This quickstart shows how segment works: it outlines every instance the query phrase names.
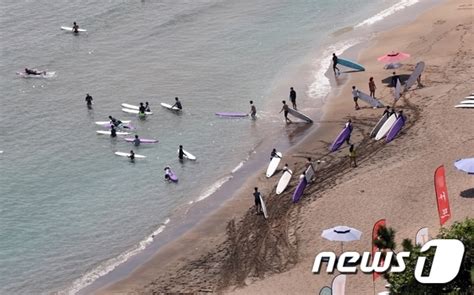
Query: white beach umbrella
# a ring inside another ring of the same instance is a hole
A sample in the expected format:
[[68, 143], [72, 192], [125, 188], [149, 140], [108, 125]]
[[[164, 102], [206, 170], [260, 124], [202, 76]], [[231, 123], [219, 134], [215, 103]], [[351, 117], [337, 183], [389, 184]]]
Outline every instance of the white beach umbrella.
[[344, 242], [348, 242], [356, 240], [360, 240], [362, 233], [362, 232], [356, 229], [350, 227], [344, 226], [338, 226], [331, 228], [323, 231], [321, 236], [326, 239], [330, 241], [340, 241], [341, 243], [341, 249], [342, 247], [342, 243]]

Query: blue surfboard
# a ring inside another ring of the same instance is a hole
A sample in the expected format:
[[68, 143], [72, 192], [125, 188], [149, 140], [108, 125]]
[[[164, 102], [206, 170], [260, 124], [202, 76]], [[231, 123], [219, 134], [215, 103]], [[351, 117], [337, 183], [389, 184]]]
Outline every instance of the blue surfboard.
[[365, 68], [361, 65], [346, 59], [338, 58], [338, 64], [354, 69], [360, 71], [365, 71]]

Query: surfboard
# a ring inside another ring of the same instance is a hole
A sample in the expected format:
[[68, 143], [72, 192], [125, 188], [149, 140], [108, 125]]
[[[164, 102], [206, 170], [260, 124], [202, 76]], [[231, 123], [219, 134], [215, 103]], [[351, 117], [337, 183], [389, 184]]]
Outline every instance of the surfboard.
[[174, 182], [178, 182], [178, 178], [176, 174], [171, 170], [171, 168], [170, 168], [166, 170], [165, 169], [165, 174], [168, 175], [170, 180]]
[[460, 104], [474, 104], [474, 99], [470, 100], [465, 100], [460, 102]]
[[474, 100], [474, 96], [472, 95], [471, 96], [467, 96], [463, 99], [471, 100]]
[[[98, 134], [103, 135], [110, 135], [111, 133], [111, 131], [99, 130], [95, 132]], [[117, 130], [116, 135], [128, 135], [131, 133], [125, 132], [118, 132]]]
[[[96, 121], [95, 124], [103, 126], [106, 126], [111, 125], [111, 122], [109, 121]], [[132, 121], [128, 120], [125, 120], [121, 122], [124, 124], [128, 124]]]
[[120, 105], [124, 108], [127, 108], [137, 110], [139, 110], [139, 106], [129, 104], [125, 103], [123, 103]]
[[307, 185], [307, 181], [305, 177], [302, 176], [293, 194], [292, 199], [293, 203], [297, 203], [301, 198]]
[[161, 103], [161, 106], [169, 110], [174, 111], [181, 111], [180, 109], [175, 106], [173, 108], [172, 105], [165, 103]]
[[278, 167], [278, 163], [279, 164], [281, 160], [282, 154], [281, 152], [276, 152], [277, 156], [272, 158], [268, 166], [266, 173], [266, 177], [268, 178], [272, 176], [275, 172]]
[[278, 195], [282, 193], [286, 188], [288, 185], [290, 181], [292, 176], [292, 172], [291, 170], [287, 170], [286, 172], [285, 170], [279, 181], [276, 188], [276, 194]]
[[223, 112], [217, 112], [219, 113], [215, 113], [215, 115], [220, 117], [224, 117], [239, 118], [246, 117], [249, 115], [246, 113], [241, 113]]
[[24, 78], [39, 78], [44, 79], [53, 78], [55, 76], [56, 72], [52, 71], [54, 72], [46, 72], [46, 74], [35, 75], [31, 74], [27, 74], [24, 72], [17, 72], [16, 74], [21, 77]]
[[404, 90], [402, 91], [407, 91], [408, 89], [414, 85], [418, 78], [422, 73], [425, 67], [425, 63], [422, 61], [417, 63], [413, 72], [409, 77], [404, 86]]
[[333, 152], [339, 149], [340, 147], [347, 139], [350, 135], [351, 134], [351, 130], [350, 127], [345, 127], [339, 134], [334, 141], [330, 148], [330, 151]]
[[375, 141], [376, 139], [377, 141], [383, 138], [390, 130], [393, 125], [396, 121], [397, 119], [396, 114], [392, 114], [385, 122], [377, 133], [375, 137]]
[[474, 108], [474, 104], [458, 104], [460, 105], [456, 105], [455, 108]]
[[377, 99], [372, 97], [369, 95], [359, 90], [358, 92], [359, 96], [360, 97], [358, 98], [367, 103], [373, 107], [377, 108], [384, 107], [384, 104]]
[[[115, 155], [123, 157], [125, 157], [129, 158], [130, 154], [131, 153], [119, 152], [115, 152]], [[140, 155], [139, 154], [135, 154], [135, 158], [146, 158], [146, 156]]]
[[[197, 158], [193, 155], [185, 150], [183, 150], [184, 154], [184, 158], [186, 158], [190, 160], [196, 160]], [[179, 153], [179, 148], [177, 151], [178, 155]]]
[[399, 117], [390, 129], [388, 133], [387, 134], [386, 141], [387, 143], [393, 140], [398, 134], [404, 125], [405, 124], [405, 120], [402, 115], [401, 117]]
[[312, 119], [307, 116], [304, 114], [296, 110], [289, 108], [289, 109], [288, 113], [295, 117], [303, 120], [307, 122], [308, 123], [313, 123]]
[[339, 64], [344, 66], [347, 67], [357, 70], [361, 71], [365, 71], [365, 68], [361, 65], [349, 60], [341, 58], [338, 58], [338, 63], [336, 64], [340, 65]]
[[375, 137], [375, 136], [385, 122], [388, 118], [388, 114], [383, 114], [383, 115], [379, 120], [370, 133], [369, 137]]
[[394, 91], [394, 95], [395, 101], [399, 101], [398, 100], [401, 96], [401, 86], [400, 79], [397, 79], [396, 85]]
[[[64, 30], [69, 32], [73, 32], [73, 28], [72, 27], [62, 26], [61, 25], [61, 30]], [[87, 32], [87, 30], [79, 28], [78, 31], [79, 32]]]
[[[140, 143], [147, 144], [159, 143], [158, 142], [158, 140], [154, 139], [148, 139], [138, 138], [140, 139]], [[135, 138], [125, 138], [125, 141], [134, 143]]]
[[305, 177], [308, 184], [309, 184], [314, 176], [315, 172], [311, 166], [310, 166], [306, 169], [305, 173]]
[[268, 215], [267, 210], [265, 203], [263, 199], [263, 195], [261, 193], [259, 196], [262, 209], [263, 214], [265, 219], [268, 219]]
[[[139, 114], [139, 110], [130, 109], [126, 108], [122, 108], [122, 111], [126, 113], [135, 114]], [[146, 115], [151, 115], [154, 113], [152, 112], [145, 112]]]

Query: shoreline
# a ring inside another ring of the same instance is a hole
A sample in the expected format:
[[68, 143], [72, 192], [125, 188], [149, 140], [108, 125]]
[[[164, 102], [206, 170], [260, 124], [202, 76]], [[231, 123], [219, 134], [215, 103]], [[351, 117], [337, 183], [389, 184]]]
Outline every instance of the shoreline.
[[[152, 282], [158, 275], [160, 269], [164, 269], [167, 263], [173, 263], [184, 256], [189, 262], [199, 258], [215, 245], [219, 245], [225, 242], [229, 229], [227, 222], [231, 219], [243, 216], [251, 218], [248, 214], [249, 208], [252, 204], [251, 199], [242, 195], [249, 195], [248, 191], [255, 183], [264, 183], [264, 191], [269, 191], [270, 187], [274, 187], [275, 177], [269, 181], [262, 177], [261, 171], [257, 171], [250, 179], [256, 176], [256, 180], [251, 180], [235, 193], [236, 197], [232, 197], [209, 216], [204, 218], [200, 223], [174, 241], [166, 245], [156, 253], [152, 260], [145, 263], [133, 272], [124, 280], [102, 289], [98, 290], [98, 293], [106, 293], [121, 290], [129, 290], [143, 287], [145, 281]], [[295, 165], [295, 158], [306, 156], [319, 157], [328, 155], [320, 152], [327, 149], [328, 142], [332, 141], [344, 122], [344, 118], [352, 115], [352, 104], [341, 97], [349, 97], [347, 89], [341, 87], [354, 80], [355, 73], [343, 83], [332, 88], [331, 92], [338, 89], [337, 98], [323, 105], [324, 114], [317, 129], [311, 132], [296, 146], [290, 148], [287, 152], [290, 156], [285, 156], [285, 160], [291, 165]], [[206, 236], [206, 246], [193, 247], [188, 245], [196, 245], [201, 238], [200, 234]], [[187, 261], [179, 261], [175, 269], [185, 266]], [[146, 273], [148, 268], [153, 270], [154, 274]], [[370, 112], [373, 116], [374, 111], [363, 109], [363, 112]], [[302, 163], [299, 162], [297, 171], [301, 170]], [[317, 146], [312, 142], [316, 137], [318, 141]], [[346, 153], [345, 149], [336, 154]], [[333, 114], [340, 114], [339, 118]], [[173, 277], [171, 271], [168, 276]], [[370, 44], [376, 41], [371, 39]], [[333, 99], [333, 94], [328, 96]], [[122, 289], [120, 285], [126, 288]], [[292, 260], [289, 264], [294, 263]]]

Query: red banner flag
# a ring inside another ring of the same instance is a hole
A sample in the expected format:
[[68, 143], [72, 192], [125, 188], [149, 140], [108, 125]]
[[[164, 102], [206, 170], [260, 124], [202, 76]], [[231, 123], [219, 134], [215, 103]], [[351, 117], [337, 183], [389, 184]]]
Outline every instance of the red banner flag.
[[442, 165], [435, 170], [434, 179], [435, 190], [437, 201], [438, 212], [441, 226], [451, 217], [451, 215], [448, 196], [446, 183], [444, 166]]
[[[372, 259], [373, 259], [375, 252], [379, 251], [380, 249], [375, 245], [374, 240], [376, 240], [378, 237], [378, 232], [379, 228], [386, 225], [386, 223], [385, 219], [381, 219], [374, 224], [372, 235]], [[373, 281], [375, 281], [380, 275], [379, 273], [375, 272], [373, 272]], [[380, 264], [384, 262], [381, 259]]]

